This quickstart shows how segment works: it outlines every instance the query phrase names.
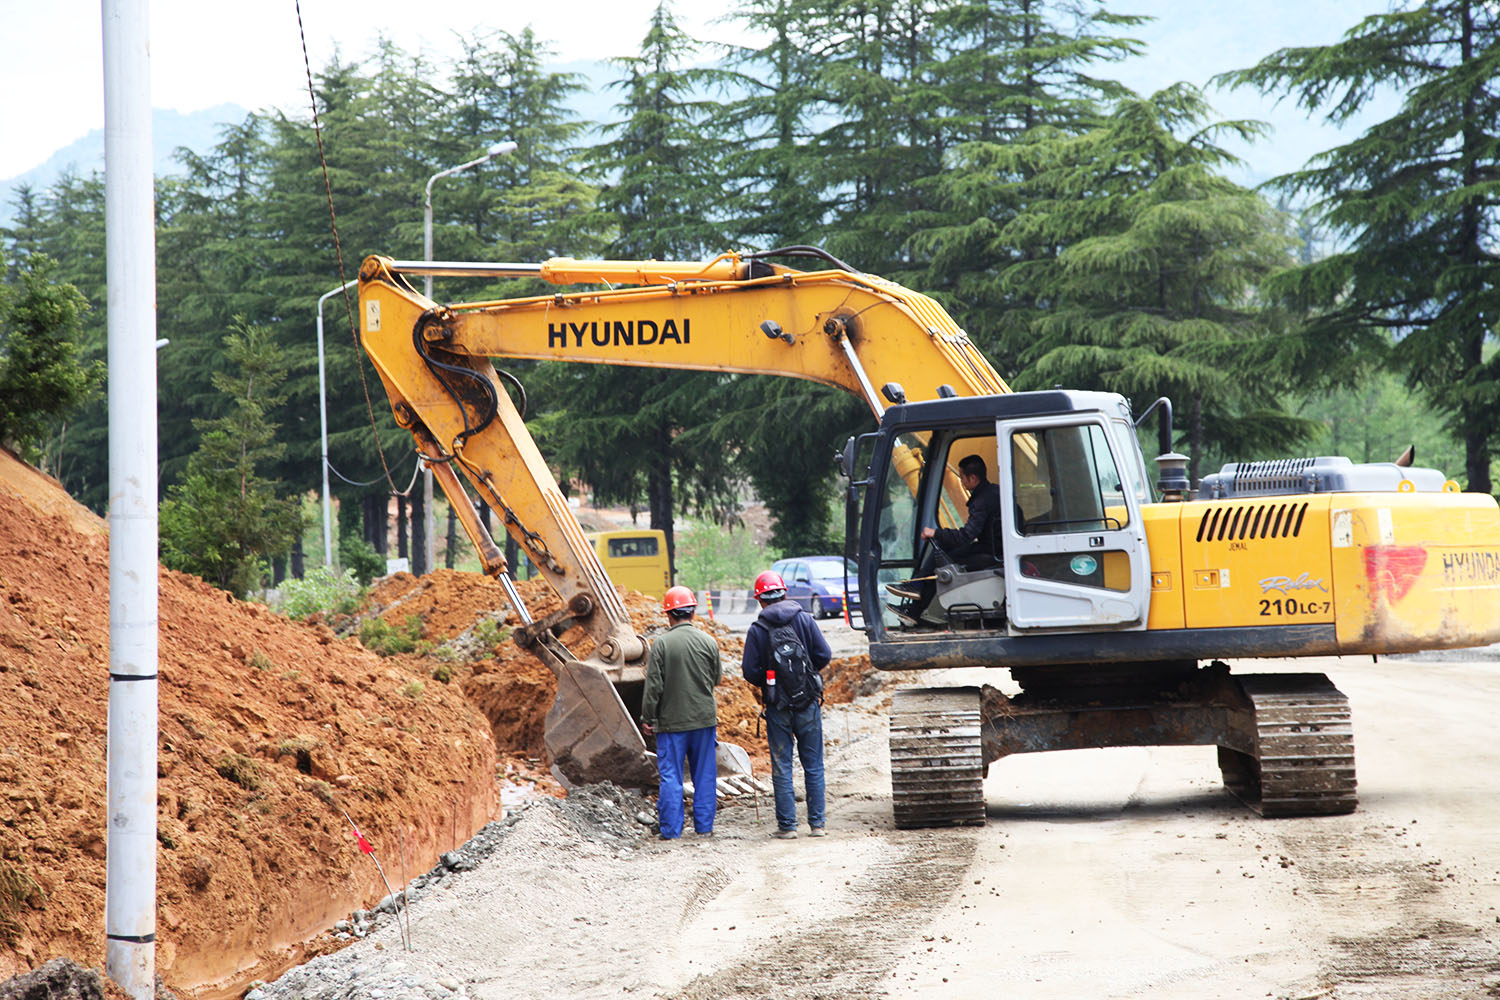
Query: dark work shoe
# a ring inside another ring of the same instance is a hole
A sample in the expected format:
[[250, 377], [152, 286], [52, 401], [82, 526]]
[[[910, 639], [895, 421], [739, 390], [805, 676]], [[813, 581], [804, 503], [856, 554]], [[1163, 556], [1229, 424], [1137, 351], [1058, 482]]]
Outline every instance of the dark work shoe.
[[910, 582], [886, 583], [886, 590], [895, 597], [905, 600], [916, 600], [920, 598], [921, 594], [920, 588], [914, 583]]
[[902, 608], [892, 604], [888, 603], [885, 606], [898, 620], [904, 627], [916, 627], [919, 623], [918, 618], [914, 616]]
[[771, 835], [778, 839], [796, 839], [798, 832], [794, 829], [778, 829]]

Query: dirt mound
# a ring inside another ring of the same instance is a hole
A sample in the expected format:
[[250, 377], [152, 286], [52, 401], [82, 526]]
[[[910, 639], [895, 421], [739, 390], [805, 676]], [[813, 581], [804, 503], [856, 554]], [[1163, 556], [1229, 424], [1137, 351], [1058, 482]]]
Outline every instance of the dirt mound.
[[[301, 625], [216, 590], [194, 577], [160, 572], [158, 925], [157, 970], [175, 992], [188, 997], [228, 996], [252, 978], [269, 978], [307, 956], [302, 944], [348, 912], [386, 894], [377, 872], [351, 839], [341, 808], [359, 823], [389, 871], [422, 871], [496, 811], [495, 751], [488, 727], [457, 686], [436, 683], [424, 658], [380, 658], [323, 626]], [[0, 886], [0, 977], [64, 955], [86, 965], [103, 966], [109, 615], [106, 525], [35, 470], [0, 451], [0, 784]]]
[[[369, 612], [398, 627], [413, 615], [421, 621], [423, 647], [382, 659], [351, 636], [360, 619], [308, 625], [287, 620], [254, 603], [240, 602], [194, 577], [162, 570], [159, 579], [159, 812], [157, 970], [171, 990], [192, 1000], [236, 995], [253, 979], [267, 979], [339, 943], [322, 931], [387, 894], [378, 872], [351, 837], [342, 809], [360, 825], [392, 879], [427, 870], [498, 813], [501, 790], [562, 795], [548, 776], [542, 724], [555, 696], [554, 675], [504, 631], [518, 624], [501, 585], [483, 575], [442, 570], [420, 579], [400, 573], [374, 588]], [[0, 977], [31, 969], [55, 955], [103, 966], [109, 555], [106, 525], [48, 478], [0, 451], [0, 784]], [[717, 690], [721, 737], [747, 748], [760, 775], [770, 770], [753, 689], [738, 676], [743, 641], [722, 624], [699, 619], [723, 651], [726, 677]], [[833, 662], [826, 700], [838, 704], [860, 693], [872, 675], [866, 657]], [[650, 637], [667, 625], [655, 599], [628, 591], [622, 595], [637, 633]], [[550, 588], [537, 579], [518, 586], [534, 616], [560, 606]], [[589, 638], [576, 629], [562, 638], [580, 656], [590, 651]]]
[[[556, 695], [556, 682], [550, 670], [507, 636], [487, 646], [488, 656], [454, 666], [453, 677], [470, 700], [490, 721], [494, 741], [500, 754], [545, 761], [542, 722]], [[402, 572], [384, 580], [372, 591], [369, 611], [395, 626], [413, 614], [423, 619], [423, 639], [435, 643], [447, 642], [472, 655], [475, 637], [490, 622], [513, 629], [519, 622], [500, 583], [478, 574], [441, 570], [420, 578]], [[718, 621], [699, 618], [695, 624], [717, 641], [724, 659], [725, 678], [716, 690], [721, 738], [741, 745], [750, 753], [760, 773], [768, 770], [769, 762], [763, 736], [755, 737], [755, 721], [760, 711], [753, 688], [739, 676], [744, 640]], [[667, 628], [658, 600], [635, 591], [620, 592], [636, 632], [649, 638]], [[558, 608], [561, 603], [545, 581], [538, 579], [519, 582], [516, 587], [533, 615], [538, 618]], [[580, 628], [563, 634], [562, 641], [578, 655], [585, 656], [593, 646]]]

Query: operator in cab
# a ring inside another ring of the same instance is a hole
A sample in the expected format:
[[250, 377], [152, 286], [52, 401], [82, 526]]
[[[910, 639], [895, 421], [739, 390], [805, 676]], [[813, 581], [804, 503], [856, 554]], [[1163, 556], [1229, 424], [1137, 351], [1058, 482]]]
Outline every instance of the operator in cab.
[[[969, 569], [978, 569], [1000, 563], [1002, 544], [1001, 494], [998, 485], [987, 480], [987, 466], [982, 456], [970, 454], [958, 462], [960, 483], [969, 494], [967, 502], [968, 518], [959, 528], [923, 527], [920, 536], [935, 543], [943, 559]], [[915, 626], [935, 596], [936, 588], [932, 576], [887, 585], [887, 590], [903, 603], [887, 605], [904, 625]]]

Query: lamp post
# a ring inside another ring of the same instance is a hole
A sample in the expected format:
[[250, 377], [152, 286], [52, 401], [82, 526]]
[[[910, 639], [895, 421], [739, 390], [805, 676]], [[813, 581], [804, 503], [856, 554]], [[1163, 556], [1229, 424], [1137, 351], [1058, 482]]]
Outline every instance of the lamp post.
[[[432, 193], [433, 185], [438, 179], [458, 173], [484, 163], [497, 156], [508, 154], [518, 148], [514, 141], [505, 141], [491, 145], [483, 156], [433, 174], [426, 183], [424, 197], [424, 261], [430, 263], [433, 258], [433, 220]], [[435, 539], [436, 527], [433, 498], [433, 479], [431, 469], [424, 465], [423, 475], [424, 526], [425, 530], [424, 561], [427, 572], [431, 572], [435, 567], [436, 552]], [[429, 273], [424, 278], [424, 296], [430, 300], [432, 296], [432, 277]]]
[[317, 312], [317, 334], [321, 440], [323, 532], [325, 565], [333, 566], [332, 549], [331, 508], [329, 480], [328, 437], [327, 427], [323, 305], [329, 297], [344, 291], [358, 282], [354, 279], [328, 291], [319, 298]]

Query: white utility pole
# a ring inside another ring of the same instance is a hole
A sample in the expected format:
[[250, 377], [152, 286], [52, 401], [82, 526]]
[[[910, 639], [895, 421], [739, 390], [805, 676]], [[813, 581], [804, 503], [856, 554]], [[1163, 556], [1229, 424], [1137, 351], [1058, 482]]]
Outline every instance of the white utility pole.
[[158, 475], [154, 215], [148, 0], [101, 0], [105, 102], [107, 316], [110, 587], [109, 592], [110, 650], [107, 738], [106, 895], [105, 906], [106, 972], [136, 1000], [152, 1000], [155, 995], [155, 960], [158, 692]]
[[325, 293], [319, 298], [317, 306], [317, 335], [321, 441], [323, 534], [325, 566], [333, 568], [333, 553], [328, 446], [323, 307], [327, 299], [357, 284], [358, 279], [353, 279]]
[[[433, 222], [432, 191], [434, 182], [441, 178], [446, 177], [482, 164], [497, 156], [508, 154], [517, 148], [517, 144], [511, 140], [491, 145], [483, 156], [432, 175], [426, 183], [424, 197], [424, 262], [430, 263], [433, 258]], [[423, 462], [423, 486], [425, 541], [425, 566], [430, 574], [436, 567], [436, 526], [433, 497], [433, 473]], [[424, 276], [424, 296], [430, 300], [432, 296], [432, 275]]]

